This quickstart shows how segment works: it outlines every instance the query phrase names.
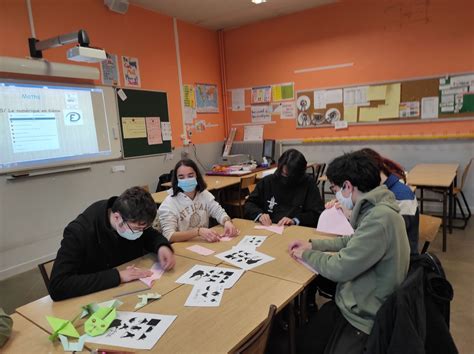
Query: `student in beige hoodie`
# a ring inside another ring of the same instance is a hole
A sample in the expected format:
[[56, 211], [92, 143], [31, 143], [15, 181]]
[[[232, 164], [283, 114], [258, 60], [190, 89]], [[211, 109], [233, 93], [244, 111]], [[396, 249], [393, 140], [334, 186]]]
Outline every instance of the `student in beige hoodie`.
[[209, 242], [218, 242], [221, 236], [214, 230], [209, 228], [209, 217], [216, 219], [219, 224], [224, 226], [224, 236], [236, 236], [238, 232], [228, 215], [215, 199], [211, 193], [206, 190], [207, 186], [195, 162], [189, 159], [183, 159], [177, 163], [174, 169], [172, 179], [172, 190], [160, 206], [158, 211], [160, 227], [163, 234], [170, 242], [181, 242], [196, 238], [200, 238]]

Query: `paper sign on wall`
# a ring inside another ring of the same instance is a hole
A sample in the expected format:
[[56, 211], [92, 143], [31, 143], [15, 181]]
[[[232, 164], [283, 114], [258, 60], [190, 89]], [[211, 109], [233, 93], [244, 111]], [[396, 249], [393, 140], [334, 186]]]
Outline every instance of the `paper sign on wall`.
[[276, 102], [287, 100], [293, 100], [294, 98], [294, 84], [292, 83], [285, 83], [283, 84], [273, 85], [272, 88], [272, 93], [273, 101]]
[[291, 102], [282, 102], [281, 105], [281, 114], [280, 118], [283, 119], [295, 119], [296, 117], [296, 106], [294, 101], [289, 101]]
[[122, 66], [125, 86], [136, 87], [140, 87], [141, 83], [139, 67], [138, 59], [132, 57], [122, 56]]
[[141, 138], [146, 138], [147, 134], [145, 122], [145, 117], [125, 117], [121, 119], [123, 134], [124, 139]]
[[101, 70], [102, 84], [109, 85], [120, 85], [120, 82], [118, 68], [118, 60], [117, 55], [113, 54], [106, 53], [107, 59], [101, 62], [100, 66]]
[[162, 142], [162, 134], [161, 129], [160, 118], [158, 117], [146, 117], [146, 127], [147, 131], [148, 143], [150, 145], [161, 144]]
[[423, 97], [421, 101], [421, 118], [424, 119], [438, 118], [438, 112], [439, 98], [440, 97], [437, 96], [433, 97]]
[[161, 126], [162, 134], [163, 141], [171, 141], [172, 139], [172, 135], [171, 126], [170, 122], [161, 122]]
[[252, 104], [257, 103], [269, 103], [271, 99], [271, 86], [264, 86], [262, 87], [254, 87], [251, 89], [252, 93], [251, 94], [252, 100]]
[[244, 127], [244, 141], [262, 141], [263, 139], [263, 130], [264, 126], [262, 125], [249, 125]]
[[232, 110], [235, 111], [245, 111], [245, 90], [243, 89], [235, 89], [231, 91], [232, 93]]
[[271, 110], [269, 105], [252, 105], [251, 108], [251, 112], [252, 122], [255, 123], [259, 123], [270, 122], [271, 120]]

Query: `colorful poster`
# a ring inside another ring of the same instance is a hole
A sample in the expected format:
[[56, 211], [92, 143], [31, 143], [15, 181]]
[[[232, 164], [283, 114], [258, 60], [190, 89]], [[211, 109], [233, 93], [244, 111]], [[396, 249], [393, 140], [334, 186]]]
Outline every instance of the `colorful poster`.
[[196, 107], [195, 96], [194, 86], [189, 84], [185, 84], [183, 85], [184, 101], [184, 106], [187, 107], [194, 108]]
[[400, 118], [418, 117], [420, 114], [420, 102], [418, 101], [412, 101], [408, 102], [401, 102], [400, 105], [399, 110], [399, 114]]
[[270, 122], [271, 120], [271, 110], [269, 105], [255, 105], [251, 106], [251, 112], [252, 122], [255, 123], [259, 123]]
[[118, 60], [117, 55], [107, 53], [107, 59], [101, 62], [100, 66], [101, 70], [102, 84], [107, 85], [112, 85], [116, 86], [120, 85], [120, 82], [118, 68]]
[[131, 87], [140, 87], [141, 85], [138, 58], [129, 57], [125, 56], [122, 56], [122, 63], [123, 67], [124, 85]]
[[146, 117], [146, 127], [147, 131], [148, 143], [150, 145], [162, 144], [162, 137], [161, 126], [160, 117]]
[[276, 102], [287, 100], [293, 100], [294, 98], [294, 83], [282, 83], [284, 84], [280, 84], [274, 85], [272, 87], [272, 93], [273, 101]]
[[146, 138], [147, 136], [146, 126], [144, 117], [123, 117], [121, 121], [122, 123], [123, 139], [139, 138]]
[[195, 87], [196, 105], [196, 109], [198, 113], [218, 113], [218, 89], [216, 84], [196, 84]]
[[262, 87], [253, 87], [251, 90], [251, 102], [252, 104], [259, 103], [269, 103], [271, 100], [271, 86], [264, 86]]

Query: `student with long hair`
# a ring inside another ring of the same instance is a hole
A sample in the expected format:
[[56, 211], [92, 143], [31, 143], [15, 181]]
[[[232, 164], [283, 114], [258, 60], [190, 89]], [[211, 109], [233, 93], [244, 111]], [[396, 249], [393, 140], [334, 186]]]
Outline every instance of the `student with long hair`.
[[224, 236], [236, 236], [238, 232], [228, 215], [215, 199], [211, 193], [206, 190], [207, 186], [195, 162], [189, 159], [183, 159], [177, 163], [174, 169], [172, 177], [172, 192], [163, 202], [160, 206], [158, 211], [160, 227], [164, 236], [171, 242], [180, 242], [189, 240], [195, 238], [200, 238], [209, 242], [218, 242], [221, 236], [214, 230], [209, 228], [209, 217], [213, 217], [220, 224], [224, 226]]

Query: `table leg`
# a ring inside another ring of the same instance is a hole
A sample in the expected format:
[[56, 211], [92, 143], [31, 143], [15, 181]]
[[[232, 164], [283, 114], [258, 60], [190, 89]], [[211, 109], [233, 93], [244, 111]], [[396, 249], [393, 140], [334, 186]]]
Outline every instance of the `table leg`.
[[288, 311], [288, 322], [289, 344], [289, 353], [294, 354], [296, 354], [296, 330], [295, 309], [295, 298], [289, 302], [289, 303], [287, 307]]
[[420, 214], [423, 214], [423, 191], [424, 191], [423, 187], [419, 187], [420, 193]]
[[445, 188], [443, 191], [443, 206], [442, 225], [443, 238], [442, 242], [443, 242], [442, 248], [443, 252], [446, 252], [447, 248], [446, 232], [447, 226], [447, 206], [448, 192]]
[[448, 198], [449, 203], [448, 226], [449, 224], [449, 233], [452, 234], [453, 213], [453, 205], [454, 201], [453, 194], [453, 183], [452, 183], [449, 188], [449, 193], [448, 191], [449, 200]]

